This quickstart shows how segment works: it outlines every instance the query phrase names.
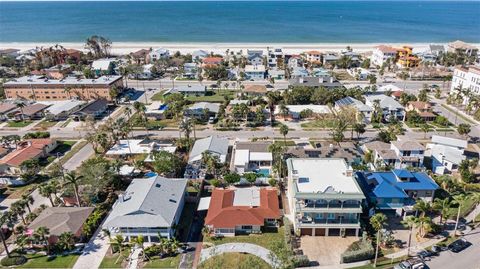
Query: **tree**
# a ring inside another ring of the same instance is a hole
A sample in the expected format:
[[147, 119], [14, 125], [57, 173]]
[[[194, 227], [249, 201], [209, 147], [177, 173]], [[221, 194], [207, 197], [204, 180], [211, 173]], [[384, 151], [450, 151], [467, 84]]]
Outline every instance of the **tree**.
[[30, 206], [31, 204], [32, 206], [34, 202], [34, 198], [29, 194], [22, 194], [21, 199], [21, 200], [27, 208], [29, 213], [31, 213], [32, 212]]
[[46, 227], [42, 226], [42, 227], [37, 228], [34, 233], [34, 236], [38, 238], [43, 243], [46, 248], [47, 252], [47, 254], [50, 253], [50, 246], [48, 240], [50, 233], [49, 229]]
[[345, 120], [338, 119], [333, 122], [332, 131], [330, 134], [330, 135], [334, 141], [338, 143], [342, 142], [345, 138], [344, 132], [346, 131], [347, 127], [347, 122], [343, 121]]
[[74, 234], [71, 232], [64, 232], [58, 237], [58, 241], [56, 243], [57, 245], [61, 250], [68, 251], [72, 250], [74, 247], [75, 242], [74, 239]]
[[219, 166], [220, 162], [219, 157], [216, 155], [214, 155], [207, 151], [203, 151], [205, 152], [202, 152], [202, 162], [206, 169], [206, 173], [209, 174], [213, 175], [215, 178], [217, 175], [217, 170]]
[[435, 198], [432, 207], [433, 209], [440, 213], [440, 223], [443, 223], [443, 219], [445, 218], [445, 220], [448, 219], [448, 214], [450, 210], [451, 204], [450, 199], [448, 198], [443, 199], [437, 198]]
[[423, 133], [424, 131], [424, 139], [425, 139], [428, 132], [432, 130], [431, 129], [429, 125], [427, 124], [422, 124], [420, 127], [420, 128], [422, 131]]
[[[17, 215], [11, 211], [5, 211], [1, 213], [0, 214], [0, 227], [7, 227], [7, 229], [12, 229], [17, 221]], [[9, 256], [10, 258], [10, 252], [6, 243], [6, 237], [5, 239], [4, 229], [0, 229], [0, 238], [2, 242], [8, 258]]]
[[413, 208], [418, 211], [420, 211], [420, 215], [421, 217], [425, 217], [426, 214], [432, 210], [432, 206], [430, 202], [421, 199], [417, 199], [417, 200]]
[[409, 236], [407, 248], [407, 256], [411, 255], [410, 254], [411, 238], [413, 230], [413, 228], [415, 225], [417, 221], [415, 216], [407, 216], [403, 221], [402, 219], [401, 224], [405, 227], [409, 229]]
[[427, 89], [421, 89], [419, 93], [417, 98], [418, 98], [419, 101], [424, 102], [428, 102], [428, 96]]
[[38, 189], [39, 189], [39, 194], [43, 197], [44, 197], [48, 198], [50, 202], [52, 207], [56, 206], [55, 205], [51, 195], [53, 194], [53, 190], [51, 186], [51, 185], [46, 182], [45, 182], [41, 184]]
[[13, 213], [20, 217], [21, 217], [22, 221], [24, 225], [27, 225], [27, 223], [25, 219], [24, 215], [26, 212], [23, 203], [22, 204], [20, 200], [11, 204], [10, 209]]
[[64, 182], [64, 186], [67, 186], [72, 185], [74, 189], [74, 191], [76, 198], [77, 206], [81, 206], [78, 189], [80, 181], [84, 178], [83, 177], [82, 175], [78, 175], [78, 177], [74, 171], [73, 171], [66, 174], [65, 173]]
[[267, 92], [266, 96], [267, 100], [267, 106], [269, 107], [270, 113], [271, 124], [273, 127], [275, 120], [275, 114], [274, 116], [275, 111], [275, 107], [281, 99], [281, 97], [279, 93], [275, 91], [269, 91], [271, 92]]
[[273, 143], [268, 146], [269, 153], [270, 152], [271, 152], [273, 156], [274, 164], [274, 168], [277, 170], [279, 177], [282, 177], [284, 169], [283, 164], [283, 155], [286, 151], [286, 145], [282, 145], [278, 143]]
[[224, 179], [227, 183], [232, 185], [239, 182], [241, 178], [237, 173], [231, 172], [233, 173], [226, 173], [228, 174], [224, 175]]
[[380, 241], [380, 232], [383, 228], [387, 221], [387, 216], [382, 213], [377, 213], [370, 218], [370, 223], [375, 231], [377, 231], [375, 259], [374, 263], [374, 267], [376, 267], [377, 262], [379, 245]]
[[258, 176], [257, 174], [253, 172], [248, 172], [250, 173], [246, 173], [245, 172], [244, 177], [250, 184], [254, 184], [255, 183]]
[[289, 131], [289, 129], [287, 125], [283, 124], [280, 127], [279, 132], [280, 130], [280, 134], [284, 137], [284, 143], [285, 147], [287, 145], [286, 141], [286, 137]]
[[357, 138], [358, 140], [360, 137], [360, 135], [366, 132], [366, 125], [362, 123], [355, 123], [353, 127], [354, 131], [356, 132]]
[[22, 102], [20, 102], [16, 104], [16, 107], [19, 108], [20, 112], [21, 112], [20, 117], [21, 115], [21, 120], [24, 121], [24, 113], [23, 109], [25, 106], [26, 105]]
[[469, 134], [471, 130], [471, 126], [468, 124], [464, 123], [460, 123], [457, 127], [457, 131], [460, 135], [467, 136], [469, 135], [467, 134]]
[[162, 175], [173, 175], [171, 176], [177, 175], [180, 171], [183, 165], [182, 161], [179, 157], [172, 153], [165, 151], [161, 150], [163, 151], [154, 152], [153, 155], [153, 160], [154, 160], [152, 164], [154, 171]]
[[458, 208], [456, 221], [454, 231], [454, 235], [456, 235], [458, 227], [458, 224], [460, 217], [461, 210], [462, 208], [468, 200], [469, 198], [464, 194], [460, 194], [453, 197], [453, 202], [458, 205]]

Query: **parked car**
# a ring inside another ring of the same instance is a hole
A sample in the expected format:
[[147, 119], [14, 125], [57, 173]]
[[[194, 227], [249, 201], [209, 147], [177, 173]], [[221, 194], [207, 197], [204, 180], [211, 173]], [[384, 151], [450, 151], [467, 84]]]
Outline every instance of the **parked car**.
[[456, 253], [457, 253], [465, 249], [471, 245], [471, 243], [466, 240], [467, 239], [461, 238], [457, 240], [448, 245], [448, 249], [453, 252]]
[[402, 262], [397, 265], [394, 266], [394, 269], [422, 269], [426, 266], [424, 262], [421, 258], [413, 258]]
[[439, 252], [447, 250], [448, 248], [443, 246], [437, 245], [433, 245], [435, 246], [432, 246], [431, 250], [433, 251], [431, 252], [439, 253]]
[[417, 254], [418, 257], [425, 261], [426, 260], [430, 260], [430, 257], [437, 255], [438, 255], [438, 253], [433, 251], [423, 250], [421, 252], [420, 250]]

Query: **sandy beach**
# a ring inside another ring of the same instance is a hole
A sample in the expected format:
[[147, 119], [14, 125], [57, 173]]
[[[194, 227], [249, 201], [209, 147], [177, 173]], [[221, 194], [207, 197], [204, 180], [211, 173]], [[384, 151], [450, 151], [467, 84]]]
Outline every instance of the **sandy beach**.
[[[318, 50], [324, 52], [330, 51], [335, 52], [343, 50], [349, 45], [354, 51], [361, 52], [371, 51], [375, 47], [382, 44], [397, 47], [405, 45], [413, 46], [415, 51], [423, 51], [427, 49], [430, 43], [359, 43], [355, 44], [341, 43], [270, 43], [272, 44], [263, 43], [185, 43], [137, 42], [113, 42], [111, 52], [115, 55], [127, 54], [141, 49], [156, 48], [166, 48], [173, 52], [178, 51], [182, 53], [191, 53], [196, 50], [203, 50], [214, 53], [223, 54], [228, 50], [237, 52], [242, 51], [245, 55], [247, 50], [265, 50], [268, 48], [282, 48], [284, 53], [295, 54], [310, 50]], [[47, 47], [59, 44], [66, 48], [78, 49], [86, 51], [83, 43], [57, 43], [53, 42], [47, 43], [42, 42], [36, 43], [28, 42], [30, 43], [11, 42], [13, 43], [0, 43], [0, 49], [13, 48], [22, 50], [26, 50], [38, 47]], [[471, 44], [479, 48], [480, 44]]]

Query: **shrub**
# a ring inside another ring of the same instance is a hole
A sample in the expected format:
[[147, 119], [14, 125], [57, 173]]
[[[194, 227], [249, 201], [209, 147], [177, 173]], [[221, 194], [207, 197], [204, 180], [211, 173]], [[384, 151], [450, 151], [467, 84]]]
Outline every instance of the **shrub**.
[[295, 267], [295, 268], [300, 267], [306, 267], [310, 265], [310, 262], [307, 256], [305, 255], [297, 255], [293, 257], [293, 263]]
[[353, 243], [349, 246], [345, 252], [341, 254], [341, 263], [348, 263], [366, 260], [370, 259], [374, 256], [375, 252], [375, 251], [370, 241], [365, 240], [361, 240]]
[[14, 255], [16, 256], [7, 257], [3, 258], [0, 263], [1, 263], [1, 265], [6, 267], [10, 266], [21, 265], [27, 262], [27, 258], [25, 256], [21, 255]]

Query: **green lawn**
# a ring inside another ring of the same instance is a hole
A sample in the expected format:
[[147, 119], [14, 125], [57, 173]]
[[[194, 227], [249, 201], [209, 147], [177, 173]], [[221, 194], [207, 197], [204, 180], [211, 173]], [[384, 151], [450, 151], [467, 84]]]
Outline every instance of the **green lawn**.
[[269, 249], [271, 247], [271, 243], [278, 240], [282, 240], [284, 243], [284, 233], [285, 231], [283, 226], [278, 229], [278, 232], [265, 232], [261, 234], [239, 235], [232, 237], [223, 237], [219, 238], [211, 237], [204, 237], [204, 242], [208, 242], [217, 245], [228, 243], [249, 243], [258, 245]]
[[48, 256], [41, 254], [34, 254], [32, 255], [25, 255], [28, 259], [27, 263], [23, 264], [20, 268], [72, 268], [78, 259], [79, 255], [71, 255], [61, 256], [61, 255], [50, 258]]
[[47, 129], [54, 126], [59, 122], [55, 121], [52, 121], [44, 120], [42, 121], [35, 126], [35, 128], [46, 129]]
[[218, 255], [207, 260], [202, 263], [197, 267], [200, 269], [217, 269], [230, 268], [228, 269], [245, 268], [266, 269], [271, 268], [266, 262], [259, 258], [255, 256], [250, 254], [234, 253], [223, 253], [225, 254]]
[[149, 261], [145, 262], [144, 267], [145, 268], [178, 268], [178, 267], [180, 263], [182, 254], [181, 256], [180, 254], [174, 257], [167, 257], [162, 259], [158, 257], [154, 257]]
[[151, 99], [153, 101], [164, 101], [164, 98], [163, 93], [166, 91], [161, 91], [157, 93], [152, 96]]
[[25, 127], [31, 124], [33, 122], [29, 120], [24, 120], [26, 121], [12, 121], [8, 122], [7, 126], [9, 127], [16, 128], [20, 128]]
[[372, 259], [371, 264], [363, 265], [365, 266], [354, 267], [351, 269], [387, 269], [392, 268], [397, 264], [406, 259], [408, 257], [404, 256], [406, 257], [402, 257], [394, 259], [390, 259], [382, 257], [378, 258], [377, 263], [377, 267], [374, 267], [373, 265], [373, 261]]
[[81, 141], [77, 143], [59, 160], [59, 164], [63, 165], [87, 144], [89, 143], [86, 141]]
[[50, 153], [54, 156], [56, 155], [54, 154], [60, 153], [64, 154], [70, 150], [71, 150], [72, 146], [78, 141], [73, 140], [69, 140], [67, 141], [58, 141], [57, 143], [57, 147]]
[[[471, 197], [467, 196], [469, 198], [466, 202], [464, 206], [461, 208], [460, 213], [460, 217], [463, 217], [467, 215], [474, 207], [475, 201]], [[456, 219], [456, 218], [458, 211], [458, 207], [456, 206], [451, 208], [450, 208], [449, 212], [448, 216], [449, 214], [450, 219]]]
[[[110, 251], [110, 249], [104, 257], [99, 267], [100, 268], [122, 268], [122, 261], [128, 257], [129, 253], [129, 251], [128, 250], [124, 250], [123, 253], [123, 258], [122, 258], [118, 259], [119, 256], [119, 254], [118, 252], [113, 254], [113, 256]], [[114, 262], [116, 262], [117, 260], [117, 263]]]
[[209, 92], [204, 96], [187, 96], [186, 100], [193, 102], [222, 102], [225, 100], [225, 96], [230, 97], [228, 98], [233, 99], [235, 95], [235, 91], [221, 90], [217, 90], [213, 92]]
[[[172, 119], [164, 119], [162, 120], [148, 120], [147, 123], [147, 128], [150, 129], [160, 129], [168, 127], [178, 128], [179, 123], [178, 120]], [[144, 124], [140, 119], [137, 113], [131, 117], [130, 121], [131, 121], [134, 128], [145, 128]]]
[[334, 123], [334, 120], [332, 119], [323, 119], [321, 120], [315, 120], [303, 123], [301, 123], [301, 127], [305, 129], [317, 129], [332, 128]]
[[285, 142], [283, 139], [284, 138], [280, 139], [279, 139], [274, 142], [277, 144], [279, 144], [283, 146], [294, 146], [296, 145], [294, 141], [292, 140], [288, 140], [288, 138]]

